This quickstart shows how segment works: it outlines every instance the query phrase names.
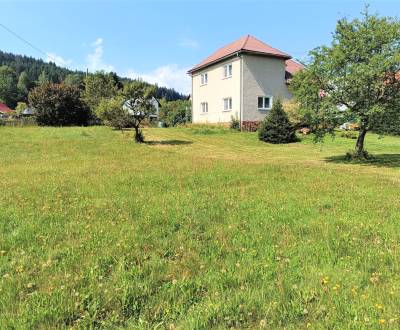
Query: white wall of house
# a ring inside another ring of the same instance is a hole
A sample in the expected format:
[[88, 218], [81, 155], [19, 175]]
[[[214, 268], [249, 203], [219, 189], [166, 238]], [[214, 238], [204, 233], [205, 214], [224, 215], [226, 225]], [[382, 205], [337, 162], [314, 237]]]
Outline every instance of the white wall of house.
[[[195, 123], [227, 123], [231, 121], [231, 115], [239, 119], [240, 113], [240, 109], [241, 95], [240, 91], [241, 57], [235, 57], [210, 66], [193, 74], [192, 79], [192, 121]], [[232, 64], [232, 77], [224, 78], [224, 65]], [[232, 98], [232, 109], [228, 110], [224, 110], [224, 99]], [[208, 80], [207, 84], [201, 84], [201, 75], [207, 72]], [[201, 105], [204, 101], [208, 103], [208, 113], [203, 113]]]
[[243, 54], [243, 116], [242, 121], [262, 121], [269, 110], [259, 110], [258, 105], [258, 97], [271, 97], [271, 101], [277, 98], [284, 100], [292, 99], [292, 96], [288, 89], [285, 78], [285, 60], [277, 58], [253, 55], [247, 54]]
[[[285, 60], [272, 57], [260, 56], [249, 54], [241, 54], [241, 56], [237, 56], [210, 66], [193, 74], [192, 79], [192, 121], [195, 123], [229, 123], [232, 116], [243, 121], [261, 121], [269, 111], [265, 109], [260, 110], [258, 106], [258, 97], [270, 97], [271, 105], [274, 99], [288, 100], [292, 98], [285, 80]], [[223, 73], [224, 66], [231, 63], [232, 65], [232, 76], [228, 78], [224, 78]], [[232, 98], [232, 110], [224, 110], [224, 98]], [[202, 84], [202, 77], [206, 72], [208, 80], [206, 84]], [[208, 103], [208, 112], [203, 112], [202, 103]]]

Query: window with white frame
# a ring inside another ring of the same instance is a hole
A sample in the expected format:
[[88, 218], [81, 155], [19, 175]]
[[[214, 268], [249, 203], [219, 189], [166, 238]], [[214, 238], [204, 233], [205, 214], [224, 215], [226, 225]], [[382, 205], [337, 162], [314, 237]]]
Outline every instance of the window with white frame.
[[227, 64], [223, 66], [223, 78], [228, 78], [232, 76], [232, 64]]
[[224, 111], [228, 111], [232, 110], [232, 98], [230, 97], [228, 98], [224, 98], [223, 101], [223, 109]]
[[205, 73], [201, 74], [201, 85], [206, 85], [208, 82], [208, 73]]
[[201, 102], [200, 106], [201, 110], [201, 113], [205, 114], [208, 113], [208, 103], [206, 102]]
[[258, 97], [258, 110], [270, 110], [272, 106], [272, 97], [268, 96], [263, 96], [265, 97]]

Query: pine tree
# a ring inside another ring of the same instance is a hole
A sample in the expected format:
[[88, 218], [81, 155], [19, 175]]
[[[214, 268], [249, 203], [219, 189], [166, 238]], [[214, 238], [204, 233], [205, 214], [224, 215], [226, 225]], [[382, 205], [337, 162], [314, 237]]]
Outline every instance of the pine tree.
[[43, 70], [40, 74], [38, 78], [37, 84], [40, 85], [42, 85], [50, 82], [48, 75], [47, 75], [46, 71]]
[[261, 125], [258, 132], [260, 140], [271, 143], [278, 144], [296, 142], [297, 138], [295, 133], [295, 129], [289, 120], [283, 108], [281, 101], [277, 99], [274, 103], [270, 113], [266, 116]]
[[17, 85], [18, 93], [18, 100], [23, 100], [23, 101], [27, 100], [30, 84], [28, 76], [26, 72], [24, 70], [19, 76]]

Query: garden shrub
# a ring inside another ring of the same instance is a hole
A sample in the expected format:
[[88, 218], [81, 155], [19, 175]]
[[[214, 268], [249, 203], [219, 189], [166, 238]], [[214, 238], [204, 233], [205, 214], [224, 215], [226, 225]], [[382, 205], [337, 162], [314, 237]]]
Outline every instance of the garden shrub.
[[340, 134], [341, 137], [352, 139], [357, 139], [358, 135], [358, 133], [354, 131], [342, 131]]
[[271, 110], [269, 114], [265, 118], [262, 122], [258, 131], [258, 135], [260, 140], [271, 143], [278, 144], [289, 143], [298, 141], [297, 136], [296, 138], [295, 128], [290, 122], [287, 115], [284, 110], [281, 101], [275, 101]]
[[191, 122], [191, 102], [186, 100], [177, 100], [175, 101], [162, 101], [162, 103], [159, 112], [159, 116], [160, 120], [164, 121], [167, 126], [176, 126], [190, 122]]
[[59, 84], [45, 83], [31, 90], [29, 94], [29, 105], [35, 109], [36, 116], [36, 120], [39, 125], [56, 126], [87, 125], [90, 115], [89, 108], [80, 100], [80, 90], [76, 87]]
[[240, 121], [236, 118], [233, 116], [231, 116], [230, 126], [229, 127], [234, 130], [240, 130]]

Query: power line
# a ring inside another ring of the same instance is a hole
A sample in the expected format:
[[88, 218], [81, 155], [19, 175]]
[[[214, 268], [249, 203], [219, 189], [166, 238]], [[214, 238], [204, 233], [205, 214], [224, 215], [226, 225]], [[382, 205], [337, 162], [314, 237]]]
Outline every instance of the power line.
[[18, 34], [6, 26], [4, 24], [0, 23], [0, 27], [1, 27], [8, 32], [20, 40], [28, 45], [32, 48], [45, 56], [49, 58], [52, 58], [55, 62], [56, 60], [52, 55], [45, 52], [28, 41]]

